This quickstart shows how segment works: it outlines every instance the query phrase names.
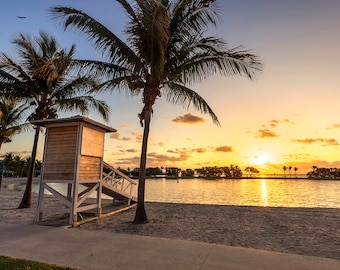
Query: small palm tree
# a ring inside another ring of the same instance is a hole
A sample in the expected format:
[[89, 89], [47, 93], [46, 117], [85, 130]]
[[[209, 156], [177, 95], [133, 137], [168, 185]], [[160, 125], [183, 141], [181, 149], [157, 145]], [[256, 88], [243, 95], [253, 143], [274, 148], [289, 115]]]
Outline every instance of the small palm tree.
[[290, 177], [291, 179], [291, 172], [292, 166], [290, 166], [288, 168]]
[[28, 106], [22, 104], [18, 104], [18, 102], [13, 99], [7, 99], [2, 97], [0, 100], [0, 150], [3, 143], [10, 143], [12, 136], [21, 132], [26, 125], [20, 122], [21, 121]]
[[[75, 52], [75, 45], [73, 45], [69, 51], [60, 48], [55, 38], [43, 31], [40, 31], [40, 35], [33, 40], [28, 36], [21, 34], [12, 42], [18, 47], [19, 51], [20, 61], [17, 62], [3, 53], [0, 58], [0, 89], [3, 89], [2, 95], [10, 95], [20, 98], [28, 104], [34, 110], [28, 119], [31, 120], [42, 120], [46, 119], [57, 118], [59, 110], [66, 111], [72, 111], [76, 110], [86, 114], [90, 108], [94, 108], [106, 121], [108, 118], [109, 108], [105, 102], [96, 100], [92, 95], [86, 93], [96, 85], [96, 81], [90, 76], [72, 76], [72, 65], [74, 61], [72, 59]], [[31, 208], [31, 191], [40, 127], [36, 127], [25, 192], [19, 208]]]
[[193, 83], [202, 81], [210, 76], [219, 72], [223, 75], [244, 75], [252, 79], [257, 71], [261, 71], [261, 65], [256, 56], [239, 48], [228, 49], [225, 42], [221, 39], [205, 35], [208, 27], [217, 23], [216, 11], [211, 3], [216, 1], [196, 0], [179, 0], [175, 1], [165, 0], [136, 1], [117, 0], [127, 14], [129, 21], [125, 30], [126, 41], [124, 41], [99, 22], [80, 10], [66, 7], [54, 7], [50, 10], [56, 19], [61, 20], [65, 28], [73, 27], [86, 35], [107, 58], [108, 62], [88, 61], [84, 65], [104, 75], [106, 79], [98, 89], [105, 90], [126, 89], [133, 94], [142, 94], [144, 106], [139, 115], [140, 123], [144, 128], [140, 163], [137, 208], [134, 223], [146, 223], [147, 219], [144, 203], [147, 151], [150, 123], [154, 104], [157, 98], [164, 96], [169, 102], [186, 106], [192, 105], [198, 110], [211, 116], [214, 123], [219, 124], [218, 118], [204, 99], [189, 86]]
[[295, 177], [296, 179], [297, 177], [297, 173], [298, 167], [294, 167]]
[[285, 179], [286, 177], [286, 173], [287, 167], [285, 166], [283, 166], [284, 176]]

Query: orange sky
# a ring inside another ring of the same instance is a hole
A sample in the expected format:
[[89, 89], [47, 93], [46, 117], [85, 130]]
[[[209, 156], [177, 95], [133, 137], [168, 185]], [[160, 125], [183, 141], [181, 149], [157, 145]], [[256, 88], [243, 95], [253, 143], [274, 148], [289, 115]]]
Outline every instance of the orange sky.
[[[231, 47], [243, 45], [261, 58], [264, 64], [264, 71], [254, 82], [238, 77], [228, 78], [215, 76], [203, 83], [192, 86], [211, 106], [219, 119], [221, 127], [214, 125], [209, 117], [196, 111], [169, 104], [161, 97], [155, 104], [151, 127], [149, 146], [148, 167], [156, 166], [190, 168], [197, 168], [205, 166], [221, 166], [238, 165], [243, 169], [247, 166], [255, 166], [263, 173], [283, 173], [282, 166], [298, 167], [298, 173], [306, 173], [314, 165], [321, 167], [339, 167], [340, 116], [340, 75], [340, 56], [339, 52], [340, 36], [338, 28], [340, 24], [340, 1], [294, 0], [281, 1], [277, 0], [247, 0], [233, 1], [219, 1], [221, 20], [221, 24], [213, 32], [223, 37]], [[137, 115], [142, 109], [141, 97], [130, 97], [124, 93], [115, 92], [96, 97], [107, 100], [111, 107], [111, 118], [109, 124], [119, 131], [114, 134], [106, 135], [105, 160], [117, 167], [130, 168], [138, 167], [142, 132]], [[50, 5], [41, 0], [35, 1], [36, 7], [22, 0], [23, 7], [14, 8], [11, 0], [6, 0], [4, 16], [0, 18], [2, 29], [0, 51], [7, 53], [12, 50], [10, 40], [20, 31], [36, 34], [40, 28], [46, 29], [55, 34], [62, 45], [69, 48], [69, 44], [75, 42], [79, 58], [99, 58], [97, 54], [78, 33], [72, 32], [63, 33], [47, 16], [46, 10]], [[79, 0], [71, 1], [53, 1], [53, 4], [70, 5], [93, 15], [111, 28], [119, 29], [121, 11], [114, 1], [102, 1], [95, 11], [87, 4]], [[26, 156], [32, 151], [33, 131], [13, 138], [13, 143], [2, 146], [1, 153], [12, 152]], [[38, 158], [42, 157], [43, 137], [41, 137]], [[18, 20], [17, 15], [27, 16], [26, 21]], [[91, 114], [87, 116], [100, 121], [97, 115]], [[61, 114], [61, 118], [72, 114]]]

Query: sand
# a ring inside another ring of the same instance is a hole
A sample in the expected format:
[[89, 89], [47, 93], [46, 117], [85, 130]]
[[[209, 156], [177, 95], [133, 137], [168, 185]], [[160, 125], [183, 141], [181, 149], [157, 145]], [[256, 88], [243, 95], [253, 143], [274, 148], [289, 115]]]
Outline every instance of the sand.
[[[286, 208], [227, 206], [188, 204], [176, 204], [147, 202], [146, 207], [149, 223], [141, 225], [135, 225], [131, 223], [135, 213], [135, 208], [112, 216], [86, 223], [74, 229], [103, 230], [109, 233], [119, 233], [181, 239], [235, 246], [249, 247], [268, 250], [329, 258], [340, 260], [340, 209], [310, 208]], [[0, 193], [0, 221], [9, 223], [31, 224], [34, 218], [35, 208], [37, 204], [37, 195], [33, 193], [33, 209], [16, 209], [24, 192], [9, 190], [3, 187]], [[53, 198], [49, 202], [53, 204]]]

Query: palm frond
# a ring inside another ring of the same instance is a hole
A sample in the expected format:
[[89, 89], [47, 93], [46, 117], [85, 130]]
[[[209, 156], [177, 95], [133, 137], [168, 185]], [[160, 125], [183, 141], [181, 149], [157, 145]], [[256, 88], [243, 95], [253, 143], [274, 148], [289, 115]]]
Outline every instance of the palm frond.
[[82, 96], [74, 97], [67, 99], [67, 98], [58, 101], [58, 106], [61, 110], [70, 111], [76, 110], [82, 112], [80, 113], [87, 114], [90, 110], [91, 109], [95, 109], [105, 121], [108, 121], [110, 113], [110, 109], [106, 102], [95, 99], [93, 96], [87, 96]]
[[131, 70], [123, 66], [112, 63], [102, 61], [90, 60], [73, 59], [71, 63], [70, 62], [70, 67], [75, 73], [94, 74], [94, 76], [96, 76], [106, 80], [110, 80], [110, 79], [118, 77], [127, 76], [133, 74], [133, 70]]
[[210, 115], [214, 123], [220, 126], [220, 124], [217, 117], [211, 108], [203, 98], [197, 93], [191, 89], [183, 85], [171, 82], [169, 82], [163, 89], [163, 93], [165, 94], [167, 101], [175, 105], [180, 104], [187, 108], [188, 108], [192, 105], [194, 108], [202, 113]]
[[[111, 61], [121, 65], [128, 66], [132, 67], [138, 65], [139, 59], [131, 48], [118, 37], [107, 28], [96, 20], [85, 13], [76, 9], [58, 6], [56, 6], [49, 9], [52, 16], [52, 18], [61, 21], [63, 25], [65, 30], [70, 27], [78, 30], [87, 37], [89, 41], [92, 41], [97, 49], [101, 50], [104, 54], [108, 56]], [[140, 63], [139, 64], [142, 67]]]
[[132, 19], [136, 19], [136, 15], [134, 10], [129, 3], [125, 0], [117, 0], [125, 10], [130, 17]]
[[6, 54], [2, 53], [0, 57], [0, 66], [1, 74], [2, 78], [8, 78], [10, 82], [11, 81], [14, 81], [14, 77], [16, 81], [30, 81], [31, 79], [30, 75], [17, 63], [8, 56]]

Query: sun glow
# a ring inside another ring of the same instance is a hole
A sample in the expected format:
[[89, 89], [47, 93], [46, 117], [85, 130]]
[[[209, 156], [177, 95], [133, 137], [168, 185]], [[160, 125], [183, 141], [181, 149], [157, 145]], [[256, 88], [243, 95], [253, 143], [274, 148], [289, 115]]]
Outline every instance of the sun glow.
[[260, 153], [262, 154], [256, 155], [254, 156], [252, 160], [252, 164], [260, 166], [264, 166], [270, 162], [270, 160], [268, 154]]

